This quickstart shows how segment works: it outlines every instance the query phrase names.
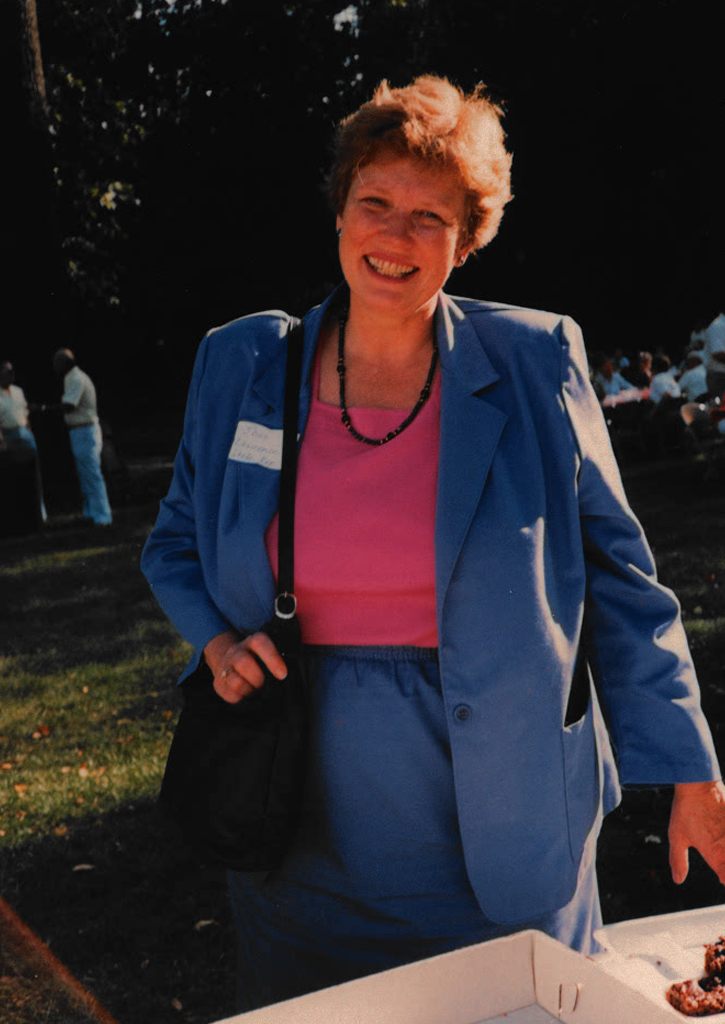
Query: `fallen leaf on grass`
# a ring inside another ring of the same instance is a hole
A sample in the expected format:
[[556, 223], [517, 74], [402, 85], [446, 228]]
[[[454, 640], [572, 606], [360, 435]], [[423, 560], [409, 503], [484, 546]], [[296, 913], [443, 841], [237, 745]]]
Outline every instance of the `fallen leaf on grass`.
[[61, 775], [62, 774], [67, 774], [71, 772], [72, 768], [69, 766], [65, 765], [60, 768]]
[[90, 871], [95, 870], [95, 865], [88, 863], [80, 863], [73, 866], [72, 871], [75, 872]]
[[28, 788], [27, 784], [20, 783], [16, 783], [13, 787], [17, 795], [23, 797], [26, 793]]
[[14, 764], [11, 762], [3, 762], [0, 766], [0, 770], [6, 771], [10, 771], [14, 768]]
[[61, 837], [67, 835], [69, 830], [66, 825], [61, 825], [53, 828], [53, 835]]
[[168, 709], [162, 710], [162, 717], [166, 720], [170, 720], [174, 715], [174, 711]]
[[51, 730], [49, 726], [45, 724], [40, 724], [35, 729], [32, 734], [32, 740], [39, 740], [47, 737], [51, 734]]
[[84, 764], [79, 767], [78, 771], [78, 775], [82, 778], [86, 778], [90, 775], [87, 765]]
[[217, 920], [211, 919], [201, 919], [194, 924], [194, 931], [200, 931], [207, 927], [218, 924]]

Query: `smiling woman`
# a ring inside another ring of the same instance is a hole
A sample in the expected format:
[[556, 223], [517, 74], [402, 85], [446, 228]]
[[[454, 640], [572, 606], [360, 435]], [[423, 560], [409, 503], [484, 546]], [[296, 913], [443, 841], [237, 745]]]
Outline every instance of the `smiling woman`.
[[[426, 76], [399, 90], [382, 83], [371, 99], [342, 123], [328, 183], [339, 239], [343, 284], [305, 319], [295, 517], [295, 589], [303, 637], [310, 738], [302, 824], [279, 867], [263, 878], [231, 870], [228, 880], [240, 939], [240, 1007], [247, 1009], [527, 927], [538, 928], [587, 953], [600, 916], [593, 856], [602, 816], [619, 801], [619, 783], [677, 785], [670, 836], [675, 881], [687, 874], [687, 846], [696, 846], [725, 881], [725, 796], [675, 598], [657, 582], [649, 548], [625, 498], [576, 323], [563, 315], [447, 296], [442, 289], [452, 269], [495, 236], [509, 197], [509, 164], [499, 110], [480, 87], [468, 96], [443, 79]], [[181, 680], [208, 686], [229, 703], [251, 699], [286, 673], [285, 661], [262, 628], [275, 597], [279, 473], [288, 316], [267, 311], [211, 331], [199, 349], [172, 486], [144, 551], [143, 566], [160, 603], [196, 651]]]

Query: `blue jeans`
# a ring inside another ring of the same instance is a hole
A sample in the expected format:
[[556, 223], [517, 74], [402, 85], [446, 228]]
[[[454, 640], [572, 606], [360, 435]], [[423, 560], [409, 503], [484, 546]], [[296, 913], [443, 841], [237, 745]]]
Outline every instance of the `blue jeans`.
[[98, 423], [74, 428], [69, 431], [70, 443], [76, 466], [83, 498], [83, 516], [90, 519], [97, 525], [109, 525], [112, 521], [112, 515], [105, 484], [101, 470], [100, 458], [102, 445], [102, 434]]

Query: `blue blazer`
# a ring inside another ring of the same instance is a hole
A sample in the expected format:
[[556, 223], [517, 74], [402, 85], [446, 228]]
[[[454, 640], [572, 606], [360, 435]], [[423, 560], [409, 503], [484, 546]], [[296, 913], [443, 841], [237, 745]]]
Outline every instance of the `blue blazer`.
[[[656, 785], [720, 777], [675, 596], [657, 582], [651, 551], [625, 497], [599, 404], [591, 388], [580, 329], [568, 316], [442, 295], [435, 316], [442, 375], [440, 457], [435, 533], [440, 672], [451, 745], [459, 820], [468, 874], [484, 915], [501, 924], [527, 920], [564, 906], [574, 894], [584, 849], [589, 857], [602, 816], [619, 801], [618, 776], [624, 784]], [[160, 604], [196, 652], [186, 672], [194, 668], [207, 641], [224, 630], [254, 631], [269, 617], [275, 591], [263, 537], [278, 499], [287, 314], [274, 311], [244, 317], [208, 333], [198, 350], [172, 483], [143, 553], [142, 567]], [[328, 301], [307, 314], [300, 415], [303, 433], [309, 411], [311, 364]], [[565, 725], [567, 703], [578, 665], [592, 694], [579, 719]]]

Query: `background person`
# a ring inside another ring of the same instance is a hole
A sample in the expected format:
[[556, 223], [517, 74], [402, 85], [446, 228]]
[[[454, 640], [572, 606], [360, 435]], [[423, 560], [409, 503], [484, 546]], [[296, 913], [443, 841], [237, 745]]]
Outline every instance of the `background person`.
[[622, 376], [634, 386], [641, 389], [645, 389], [649, 387], [652, 377], [652, 352], [642, 350], [638, 352], [633, 363], [622, 370]]
[[109, 525], [112, 521], [112, 515], [101, 467], [102, 436], [97, 413], [96, 390], [90, 377], [77, 366], [74, 354], [69, 348], [58, 349], [53, 358], [53, 369], [63, 381], [63, 395], [60, 403], [69, 433], [70, 444], [79, 478], [83, 501], [82, 515], [96, 525]]
[[[526, 927], [538, 928], [585, 952], [600, 921], [594, 852], [602, 816], [619, 802], [619, 784], [676, 785], [670, 829], [672, 874], [678, 883], [687, 875], [687, 848], [694, 845], [725, 881], [725, 796], [674, 595], [658, 584], [648, 546], [625, 498], [588, 368], [581, 333], [571, 318], [510, 305], [451, 298], [441, 290], [452, 270], [495, 235], [508, 198], [510, 162], [497, 109], [481, 89], [466, 97], [445, 80], [426, 75], [400, 90], [381, 83], [372, 99], [339, 125], [330, 184], [344, 285], [305, 317], [300, 458], [296, 504], [296, 583], [309, 678], [310, 754], [302, 827], [282, 866], [265, 878], [232, 871], [228, 876], [240, 942], [240, 993], [244, 1010]], [[182, 679], [206, 672], [218, 695], [232, 703], [249, 698], [264, 682], [258, 658], [280, 679], [285, 664], [261, 627], [272, 609], [287, 315], [274, 311], [244, 317], [208, 333], [197, 356], [172, 484], [144, 550], [142, 565], [155, 595], [195, 651]], [[602, 699], [617, 754], [614, 758], [598, 700]]]
[[593, 371], [593, 377], [592, 382], [595, 392], [601, 401], [605, 396], [617, 396], [623, 391], [632, 389], [636, 386], [626, 379], [615, 367], [613, 358], [608, 354], [601, 352], [595, 352], [590, 358], [590, 364]]
[[2, 533], [23, 532], [40, 527], [47, 517], [43, 496], [37, 445], [29, 420], [29, 407], [23, 390], [15, 382], [15, 371], [11, 362], [4, 361], [0, 363], [0, 450], [7, 454], [4, 469], [4, 504]]
[[707, 390], [713, 398], [721, 398], [725, 393], [725, 313], [720, 312], [704, 330], [701, 336], [704, 341], [703, 355], [704, 354], [707, 376]]
[[29, 407], [24, 392], [15, 382], [15, 372], [11, 362], [4, 361], [0, 363], [0, 442], [7, 447], [23, 447], [37, 453], [37, 445], [29, 423]]
[[682, 396], [680, 385], [675, 378], [675, 370], [668, 356], [664, 355], [654, 357], [652, 366], [653, 374], [649, 391], [649, 398], [651, 402], [657, 405], [667, 398], [678, 401]]
[[706, 375], [706, 370], [700, 353], [696, 351], [691, 351], [686, 354], [683, 371], [677, 381], [682, 394], [687, 402], [705, 401], [708, 395]]

